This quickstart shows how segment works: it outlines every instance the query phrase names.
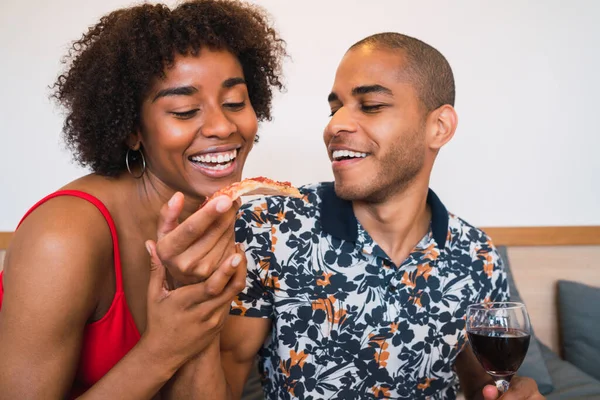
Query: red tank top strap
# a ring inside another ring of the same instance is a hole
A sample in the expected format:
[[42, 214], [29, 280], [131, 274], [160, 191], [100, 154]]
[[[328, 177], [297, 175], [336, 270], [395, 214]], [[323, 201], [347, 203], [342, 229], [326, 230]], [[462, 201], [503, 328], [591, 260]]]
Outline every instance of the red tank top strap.
[[76, 190], [60, 190], [50, 194], [39, 201], [32, 207], [28, 210], [19, 223], [19, 226], [26, 217], [43, 203], [55, 197], [62, 196], [74, 196], [85, 200], [93, 204], [101, 213], [104, 217], [109, 227], [111, 234], [113, 245], [114, 262], [116, 285], [116, 293], [120, 293], [123, 292], [121, 264], [117, 233], [115, 225], [109, 211], [101, 201], [88, 193]]

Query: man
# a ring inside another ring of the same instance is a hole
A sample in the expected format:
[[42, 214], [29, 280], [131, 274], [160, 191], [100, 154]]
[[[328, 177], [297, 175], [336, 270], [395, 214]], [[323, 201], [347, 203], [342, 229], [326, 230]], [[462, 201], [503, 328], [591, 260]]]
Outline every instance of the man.
[[[244, 243], [248, 257], [248, 285], [235, 302], [221, 337], [222, 376], [216, 364], [215, 388], [198, 389], [206, 393], [222, 393], [228, 387], [233, 398], [239, 397], [258, 351], [267, 399], [356, 399], [379, 398], [412, 399], [450, 399], [456, 396], [459, 381], [466, 398], [495, 399], [499, 395], [492, 381], [479, 364], [466, 342], [465, 314], [468, 304], [486, 301], [502, 301], [508, 298], [507, 280], [498, 254], [487, 235], [451, 214], [429, 187], [430, 174], [439, 149], [453, 137], [458, 119], [453, 107], [455, 94], [453, 74], [448, 62], [437, 50], [419, 40], [395, 33], [383, 33], [366, 38], [350, 48], [340, 63], [329, 99], [332, 117], [323, 134], [336, 181], [303, 188], [304, 199], [267, 198], [244, 205], [237, 227], [237, 241]], [[542, 399], [533, 380], [516, 377], [503, 399]]]

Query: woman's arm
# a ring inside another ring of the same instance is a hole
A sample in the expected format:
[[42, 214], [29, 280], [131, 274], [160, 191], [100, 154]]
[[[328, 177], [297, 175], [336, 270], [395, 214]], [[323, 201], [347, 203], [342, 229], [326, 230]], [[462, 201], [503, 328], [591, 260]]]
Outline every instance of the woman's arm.
[[[3, 305], [0, 316], [0, 383], [3, 398], [64, 398], [71, 389], [79, 360], [85, 325], [93, 316], [100, 298], [99, 289], [113, 267], [112, 240], [106, 222], [93, 205], [75, 198], [62, 197], [48, 201], [31, 214], [16, 232], [7, 256], [3, 282], [4, 292]], [[85, 397], [126, 396], [125, 386], [143, 388], [136, 398], [150, 398], [177, 368], [170, 359], [156, 360], [147, 346], [147, 341], [142, 340], [136, 348], [112, 370], [109, 376], [87, 393]], [[131, 385], [131, 379], [142, 372], [145, 377], [140, 379], [140, 384]]]
[[[30, 215], [16, 233], [8, 253], [4, 279], [3, 307], [0, 313], [0, 385], [5, 398], [64, 398], [71, 390], [79, 360], [84, 329], [97, 307], [100, 296], [99, 289], [105, 281], [108, 271], [113, 268], [112, 240], [104, 219], [92, 205], [77, 199], [64, 197], [50, 200]], [[155, 245], [150, 241], [149, 246], [153, 253], [147, 304], [147, 326], [140, 342], [97, 383], [84, 394], [81, 398], [110, 398], [137, 399], [152, 398], [181, 365], [202, 351], [214, 340], [222, 325], [230, 300], [243, 286], [246, 262], [232, 263], [234, 257], [225, 258], [208, 280], [171, 291], [167, 289], [164, 267], [157, 258]]]

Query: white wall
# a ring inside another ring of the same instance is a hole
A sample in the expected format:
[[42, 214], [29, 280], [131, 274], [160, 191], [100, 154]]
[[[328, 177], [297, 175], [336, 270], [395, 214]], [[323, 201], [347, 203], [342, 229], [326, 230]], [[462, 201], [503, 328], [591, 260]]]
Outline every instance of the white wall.
[[[454, 69], [457, 83], [457, 108], [461, 122], [454, 140], [442, 151], [434, 171], [432, 186], [450, 209], [473, 224], [491, 226], [564, 225], [600, 225], [600, 131], [596, 111], [600, 105], [600, 3], [594, 0], [562, 1], [513, 0], [500, 2], [472, 0], [453, 2], [371, 0], [368, 7], [360, 0], [255, 0], [269, 10], [287, 43], [293, 59], [285, 65], [288, 91], [275, 99], [274, 121], [261, 126], [262, 140], [247, 162], [246, 175], [265, 175], [299, 184], [332, 178], [321, 137], [329, 112], [326, 100], [339, 60], [349, 45], [372, 33], [391, 30], [406, 33], [430, 43], [446, 55]], [[60, 139], [62, 120], [59, 110], [48, 101], [49, 88], [60, 68], [59, 61], [70, 41], [75, 39], [102, 14], [132, 2], [125, 0], [29, 0], [0, 0], [0, 90], [0, 231], [13, 230], [20, 217], [36, 200], [84, 172], [72, 163]]]

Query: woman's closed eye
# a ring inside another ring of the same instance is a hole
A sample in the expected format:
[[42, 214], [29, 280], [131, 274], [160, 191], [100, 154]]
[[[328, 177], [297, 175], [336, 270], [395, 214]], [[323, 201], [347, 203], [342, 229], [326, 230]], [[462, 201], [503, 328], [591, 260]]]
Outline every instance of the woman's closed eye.
[[224, 103], [223, 106], [224, 107], [229, 110], [232, 111], [239, 111], [243, 109], [247, 103], [244, 101], [240, 102], [232, 102]]
[[176, 118], [181, 119], [189, 119], [195, 116], [199, 109], [190, 109], [192, 110], [176, 112], [174, 111], [170, 112], [170, 114], [174, 115]]

